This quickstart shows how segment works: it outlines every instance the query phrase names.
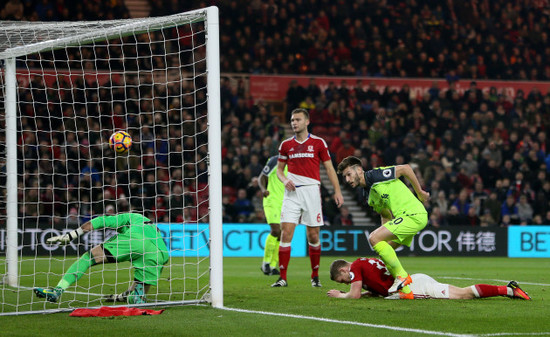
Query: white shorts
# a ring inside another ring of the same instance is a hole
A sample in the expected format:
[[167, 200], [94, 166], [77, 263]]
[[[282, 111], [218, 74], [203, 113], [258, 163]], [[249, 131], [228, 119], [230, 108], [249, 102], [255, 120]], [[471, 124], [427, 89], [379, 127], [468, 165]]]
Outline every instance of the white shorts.
[[436, 280], [429, 276], [425, 274], [418, 273], [418, 274], [411, 274], [412, 282], [409, 286], [414, 295], [414, 299], [449, 299], [449, 285], [437, 282]]
[[295, 191], [289, 191], [285, 189], [281, 214], [281, 223], [285, 223], [304, 224], [311, 227], [324, 226], [322, 211], [322, 207], [320, 187], [319, 185], [305, 185], [303, 186], [297, 187]]

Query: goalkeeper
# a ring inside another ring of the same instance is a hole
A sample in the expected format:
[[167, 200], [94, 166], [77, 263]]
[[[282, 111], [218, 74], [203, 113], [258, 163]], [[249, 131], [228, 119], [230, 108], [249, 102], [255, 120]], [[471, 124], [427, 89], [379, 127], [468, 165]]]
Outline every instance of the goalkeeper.
[[126, 300], [133, 305], [147, 302], [145, 296], [151, 285], [156, 286], [164, 265], [169, 261], [169, 254], [161, 233], [149, 219], [141, 215], [133, 213], [122, 213], [118, 215], [97, 217], [87, 222], [77, 229], [63, 235], [51, 237], [47, 240], [47, 244], [58, 244], [65, 245], [87, 232], [107, 227], [114, 229], [119, 233], [103, 243], [94, 247], [90, 251], [85, 253], [75, 262], [69, 268], [55, 288], [33, 288], [34, 293], [41, 298], [45, 298], [51, 302], [56, 302], [65, 290], [83, 276], [90, 267], [97, 264], [125, 262], [129, 260], [134, 268], [134, 282], [126, 292], [121, 295], [117, 295], [115, 300]]

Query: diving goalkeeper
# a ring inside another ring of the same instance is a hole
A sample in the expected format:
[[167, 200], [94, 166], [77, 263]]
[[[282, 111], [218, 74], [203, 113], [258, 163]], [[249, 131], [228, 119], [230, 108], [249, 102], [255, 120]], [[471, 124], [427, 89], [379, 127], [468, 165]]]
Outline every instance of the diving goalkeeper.
[[146, 303], [146, 294], [149, 290], [151, 285], [156, 286], [164, 266], [169, 261], [169, 254], [161, 234], [151, 220], [141, 215], [133, 213], [122, 213], [118, 215], [97, 217], [87, 222], [77, 229], [65, 234], [47, 239], [47, 244], [57, 244], [66, 245], [87, 232], [103, 228], [113, 228], [119, 233], [103, 243], [94, 247], [90, 251], [85, 253], [75, 262], [71, 265], [55, 288], [33, 288], [34, 293], [40, 298], [45, 298], [51, 302], [56, 302], [65, 290], [83, 276], [90, 267], [99, 264], [124, 262], [129, 260], [134, 268], [134, 282], [125, 294], [125, 299], [131, 304]]

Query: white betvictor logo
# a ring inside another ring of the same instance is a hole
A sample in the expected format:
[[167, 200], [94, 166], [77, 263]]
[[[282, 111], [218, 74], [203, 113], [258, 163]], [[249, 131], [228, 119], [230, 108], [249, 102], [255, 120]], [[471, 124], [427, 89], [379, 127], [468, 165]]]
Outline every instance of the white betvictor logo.
[[314, 153], [297, 153], [293, 154], [291, 154], [290, 153], [289, 158], [314, 158]]

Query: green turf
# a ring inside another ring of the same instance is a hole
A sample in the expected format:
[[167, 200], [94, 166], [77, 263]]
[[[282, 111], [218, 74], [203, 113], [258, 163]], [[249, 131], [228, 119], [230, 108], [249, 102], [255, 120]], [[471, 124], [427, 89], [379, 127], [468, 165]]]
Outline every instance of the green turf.
[[[267, 277], [260, 273], [260, 258], [224, 258], [224, 305], [230, 308], [298, 315], [362, 323], [369, 326], [362, 326], [333, 322], [324, 322], [300, 318], [281, 317], [214, 309], [208, 306], [196, 306], [168, 307], [161, 316], [148, 316], [108, 318], [70, 318], [67, 313], [40, 315], [0, 316], [1, 336], [57, 336], [61, 334], [69, 336], [305, 336], [418, 336], [433, 332], [437, 335], [465, 334], [478, 335], [486, 334], [525, 335], [543, 332], [550, 334], [550, 306], [544, 302], [550, 300], [550, 273], [548, 259], [510, 259], [506, 258], [414, 257], [400, 258], [409, 272], [423, 272], [441, 281], [459, 286], [465, 286], [477, 283], [503, 284], [512, 279], [518, 280], [524, 289], [533, 297], [533, 301], [512, 300], [507, 298], [493, 298], [473, 300], [436, 300], [390, 301], [382, 299], [347, 300], [328, 298], [325, 291], [334, 288], [346, 290], [348, 286], [335, 284], [328, 278], [328, 267], [334, 258], [324, 256], [322, 260], [321, 273], [322, 288], [312, 288], [309, 279], [309, 260], [305, 258], [293, 258], [289, 267], [289, 288], [270, 288], [276, 277]], [[112, 270], [104, 273], [104, 277], [113, 277], [107, 281], [114, 283], [116, 272]], [[409, 330], [396, 332], [395, 327], [427, 331], [423, 334]], [[58, 308], [56, 304], [40, 303], [44, 308]], [[93, 276], [88, 282], [93, 285]]]

